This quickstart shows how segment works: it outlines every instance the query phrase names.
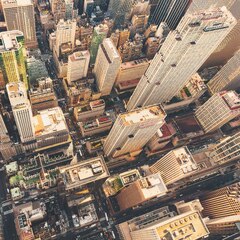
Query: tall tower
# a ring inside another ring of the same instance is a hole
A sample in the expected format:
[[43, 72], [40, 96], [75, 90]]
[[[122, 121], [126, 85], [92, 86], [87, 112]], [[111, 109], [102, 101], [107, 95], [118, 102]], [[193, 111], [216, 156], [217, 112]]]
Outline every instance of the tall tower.
[[102, 95], [108, 95], [110, 94], [119, 70], [121, 63], [121, 59], [117, 50], [115, 46], [110, 38], [105, 38], [107, 39], [104, 39], [102, 44], [100, 44], [94, 68], [94, 71], [99, 89]]
[[93, 35], [90, 47], [90, 63], [93, 64], [95, 63], [96, 58], [99, 46], [102, 43], [103, 39], [107, 37], [108, 31], [109, 30], [107, 25], [105, 24], [101, 24], [97, 26], [94, 29]]
[[77, 51], [79, 52], [74, 52], [74, 53], [68, 56], [68, 63], [67, 80], [70, 85], [71, 83], [71, 82], [85, 77], [87, 76], [90, 59], [90, 55], [89, 51]]
[[175, 29], [183, 16], [185, 12], [191, 1], [189, 0], [159, 0], [155, 10], [151, 16], [150, 14], [149, 22], [153, 24], [160, 25], [161, 22], [165, 22], [170, 29]]
[[170, 33], [159, 51], [155, 56], [146, 72], [143, 76], [128, 103], [127, 109], [130, 110], [140, 106], [145, 106], [157, 103], [161, 103], [169, 101], [180, 91], [191, 77], [200, 67], [236, 24], [236, 20], [228, 10], [224, 7], [220, 9], [208, 10], [208, 11], [185, 15], [175, 31]]
[[31, 0], [13, 0], [11, 1], [5, 0], [2, 1], [4, 15], [8, 30], [19, 30], [23, 32], [26, 47], [37, 47], [36, 29], [35, 25], [34, 6]]
[[33, 121], [32, 111], [30, 103], [28, 99], [26, 89], [23, 83], [21, 82], [17, 82], [19, 83], [10, 83], [6, 85], [8, 95], [12, 109], [14, 117], [20, 138], [22, 143], [28, 142], [34, 140], [35, 138], [35, 131]]
[[206, 132], [211, 132], [216, 130], [231, 120], [240, 115], [240, 98], [238, 94], [234, 91], [225, 92], [227, 91], [223, 92], [222, 92], [214, 94], [210, 99], [197, 109], [195, 114], [198, 120], [205, 131]]
[[213, 94], [217, 93], [224, 90], [237, 90], [240, 86], [240, 49], [222, 68], [207, 84], [209, 91]]
[[110, 0], [108, 10], [113, 18], [114, 22], [114, 29], [121, 28], [124, 26], [125, 21], [128, 16], [129, 12], [130, 13], [135, 1], [133, 0]]
[[56, 51], [58, 58], [60, 53], [60, 48], [63, 43], [68, 43], [69, 41], [72, 45], [72, 48], [74, 48], [75, 44], [76, 23], [76, 20], [69, 20], [65, 21], [62, 19], [58, 22], [56, 32]]
[[25, 63], [24, 48], [23, 44], [24, 40], [23, 33], [17, 30], [12, 30], [14, 31], [1, 32], [0, 35], [0, 74], [4, 76], [3, 77], [5, 82], [5, 84], [9, 82], [15, 82], [22, 81], [24, 82], [26, 87], [28, 87], [27, 75], [26, 70]]
[[106, 156], [116, 157], [133, 152], [137, 152], [142, 150], [142, 149], [149, 140], [157, 131], [164, 123], [166, 115], [160, 105], [155, 105], [138, 109], [125, 113], [118, 115], [117, 119], [114, 124], [104, 144], [104, 151]]

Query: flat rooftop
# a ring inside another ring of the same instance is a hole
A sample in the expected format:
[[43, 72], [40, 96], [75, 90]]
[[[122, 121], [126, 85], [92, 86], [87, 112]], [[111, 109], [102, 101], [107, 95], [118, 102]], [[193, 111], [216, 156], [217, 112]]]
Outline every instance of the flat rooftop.
[[238, 94], [234, 91], [230, 91], [226, 92], [223, 92], [219, 94], [223, 97], [224, 100], [227, 104], [232, 110], [239, 108], [240, 108], [240, 99], [239, 94]]
[[33, 121], [35, 129], [35, 132], [36, 136], [52, 133], [53, 132], [64, 131], [68, 132], [68, 128], [62, 111], [60, 107], [56, 107], [54, 108], [50, 108], [45, 110], [39, 111], [37, 115], [33, 117]]
[[136, 124], [146, 121], [151, 120], [155, 120], [159, 119], [160, 120], [164, 120], [166, 116], [166, 114], [160, 105], [153, 105], [155, 106], [150, 106], [134, 110], [127, 113], [124, 113], [119, 115], [120, 117], [123, 121], [125, 125], [129, 125]]
[[15, 30], [11, 30], [13, 31], [9, 31], [1, 32], [0, 34], [0, 38], [2, 42], [0, 45], [0, 52], [8, 51], [13, 50], [17, 50], [22, 46], [21, 43], [18, 42], [17, 37], [23, 37], [23, 33], [21, 31]]
[[29, 5], [33, 5], [32, 1], [30, 0], [3, 0], [2, 3], [3, 5], [7, 4], [6, 5], [10, 4], [9, 5], [13, 4], [17, 4], [19, 6]]
[[148, 65], [150, 64], [150, 60], [146, 59], [148, 58], [144, 58], [142, 59], [136, 60], [122, 63], [120, 67], [123, 70], [130, 68], [136, 67], [144, 65]]
[[108, 169], [104, 160], [103, 156], [97, 156], [99, 157], [92, 158], [73, 165], [71, 165], [64, 167], [60, 167], [59, 170], [61, 175], [62, 175], [65, 186], [67, 190], [83, 186], [92, 182], [95, 182], [102, 179], [106, 178], [110, 175], [108, 171]]

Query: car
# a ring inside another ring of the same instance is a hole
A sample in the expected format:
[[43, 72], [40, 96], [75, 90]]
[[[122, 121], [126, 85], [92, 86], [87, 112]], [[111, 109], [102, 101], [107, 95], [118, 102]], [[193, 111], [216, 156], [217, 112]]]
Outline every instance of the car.
[[72, 217], [74, 227], [76, 227], [76, 228], [80, 226], [79, 219], [77, 215], [75, 214], [73, 214]]

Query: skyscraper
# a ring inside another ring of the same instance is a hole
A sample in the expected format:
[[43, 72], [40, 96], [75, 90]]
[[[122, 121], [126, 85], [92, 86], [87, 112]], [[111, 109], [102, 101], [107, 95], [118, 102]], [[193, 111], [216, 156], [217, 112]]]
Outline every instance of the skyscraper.
[[133, 0], [110, 0], [108, 9], [114, 21], [114, 29], [121, 28], [124, 26], [125, 21], [128, 16], [129, 12], [130, 13], [135, 1]]
[[5, 0], [2, 1], [4, 15], [8, 30], [18, 30], [23, 32], [26, 47], [37, 47], [36, 29], [35, 25], [34, 6], [31, 0], [13, 0], [11, 1]]
[[68, 56], [68, 61], [67, 80], [70, 85], [71, 83], [71, 82], [85, 77], [87, 76], [90, 59], [90, 55], [89, 51], [77, 51], [79, 52], [74, 52], [74, 53]]
[[240, 86], [240, 49], [221, 69], [207, 84], [209, 91], [213, 94], [217, 93], [224, 90], [237, 90]]
[[146, 72], [139, 83], [128, 103], [127, 109], [130, 110], [140, 106], [145, 106], [169, 101], [183, 88], [185, 84], [200, 67], [226, 36], [236, 23], [235, 19], [229, 11], [224, 6], [220, 9], [216, 9], [198, 13], [185, 15], [175, 31], [170, 33], [159, 51], [155, 56]]
[[211, 132], [216, 130], [236, 117], [240, 115], [240, 98], [238, 94], [234, 91], [225, 92], [227, 91], [224, 92], [216, 93], [206, 102], [196, 110], [196, 116], [198, 121], [199, 121], [205, 132]]
[[10, 83], [6, 86], [9, 99], [12, 109], [14, 117], [20, 138], [22, 143], [28, 142], [34, 140], [35, 138], [35, 131], [33, 121], [32, 111], [30, 103], [27, 96], [27, 92], [25, 87], [23, 83], [21, 82], [17, 82], [19, 83]]
[[150, 14], [149, 22], [153, 24], [160, 25], [161, 22], [165, 22], [167, 24], [170, 29], [175, 29], [180, 21], [191, 1], [189, 0], [159, 0], [155, 10], [151, 16]]
[[118, 115], [117, 119], [114, 124], [104, 144], [104, 151], [106, 156], [116, 157], [133, 152], [138, 152], [142, 150], [142, 149], [149, 140], [157, 131], [164, 123], [166, 115], [161, 106], [155, 105], [138, 109], [125, 113]]
[[27, 75], [26, 70], [25, 63], [24, 48], [23, 44], [24, 40], [23, 33], [19, 31], [15, 30], [11, 31], [3, 32], [0, 33], [0, 74], [3, 75], [4, 80], [6, 85], [9, 82], [15, 82], [22, 81], [24, 82], [26, 87], [28, 87]]
[[93, 64], [95, 63], [96, 58], [99, 46], [102, 43], [103, 39], [107, 37], [108, 30], [109, 30], [107, 25], [105, 24], [100, 24], [94, 28], [93, 35], [90, 47], [90, 63]]
[[100, 44], [98, 51], [96, 60], [93, 72], [94, 72], [101, 95], [108, 95], [110, 94], [115, 81], [121, 64], [121, 59], [119, 54], [115, 46], [110, 38], [105, 38], [107, 39], [104, 39], [102, 44]]
[[55, 47], [58, 58], [60, 53], [60, 48], [63, 43], [67, 43], [69, 42], [71, 43], [71, 47], [74, 48], [75, 44], [76, 23], [76, 21], [74, 20], [70, 20], [64, 21], [62, 18], [57, 25], [56, 34], [56, 45]]

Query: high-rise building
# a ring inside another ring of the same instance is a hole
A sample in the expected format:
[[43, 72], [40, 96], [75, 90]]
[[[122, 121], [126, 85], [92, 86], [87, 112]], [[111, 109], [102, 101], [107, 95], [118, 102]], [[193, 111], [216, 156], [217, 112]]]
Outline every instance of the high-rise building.
[[104, 151], [106, 156], [116, 157], [127, 154], [135, 152], [140, 152], [145, 145], [149, 140], [157, 131], [164, 123], [166, 115], [161, 106], [159, 105], [155, 105], [138, 109], [125, 113], [118, 115], [117, 119], [114, 124], [104, 144]]
[[212, 219], [231, 216], [238, 215], [239, 215], [240, 211], [240, 194], [239, 196], [240, 188], [240, 182], [233, 184], [213, 191], [205, 194], [204, 195], [200, 200], [202, 205], [204, 209], [203, 211], [203, 215]]
[[10, 1], [6, 0], [3, 0], [2, 2], [5, 21], [6, 21], [8, 30], [18, 30], [22, 32], [23, 32], [24, 38], [24, 42], [27, 48], [28, 47], [37, 47], [36, 29], [35, 24], [34, 6], [31, 0], [14, 0]]
[[76, 21], [74, 20], [69, 20], [65, 21], [62, 19], [61, 18], [58, 24], [57, 23], [56, 36], [56, 45], [55, 47], [58, 58], [60, 54], [60, 48], [62, 44], [67, 43], [71, 43], [71, 48], [73, 49], [75, 45], [75, 41], [76, 25]]
[[125, 22], [126, 19], [128, 18], [135, 1], [133, 0], [110, 0], [108, 9], [111, 15], [114, 20], [114, 29], [120, 28], [118, 29], [120, 29], [124, 26]]
[[[201, 66], [236, 24], [236, 20], [228, 10], [224, 7], [220, 9], [216, 9], [185, 15], [175, 31], [172, 31], [168, 36], [161, 48], [152, 61], [148, 69], [140, 81], [128, 103], [127, 107], [128, 111], [137, 107], [166, 102], [171, 100], [184, 86], [191, 77]], [[219, 23], [217, 26], [215, 22]]]
[[74, 4], [73, 0], [65, 0], [65, 4], [66, 8], [65, 17], [67, 19], [72, 19], [74, 16]]
[[119, 37], [118, 46], [122, 46], [125, 42], [129, 40], [130, 32], [129, 30], [125, 28], [126, 29], [121, 30], [119, 33]]
[[234, 55], [221, 69], [207, 84], [209, 91], [213, 94], [226, 90], [237, 90], [240, 86], [240, 49], [239, 51], [234, 54]]
[[104, 97], [104, 95], [108, 95], [110, 94], [115, 81], [121, 64], [121, 59], [119, 54], [115, 46], [110, 38], [107, 38], [103, 40], [102, 44], [100, 44], [98, 51], [96, 60], [93, 72], [94, 72], [98, 86], [99, 90]]
[[149, 22], [153, 24], [159, 25], [161, 22], [165, 22], [169, 27], [171, 29], [175, 29], [183, 16], [186, 10], [190, 3], [190, 0], [159, 0], [155, 10], [151, 16], [150, 14]]
[[71, 82], [85, 77], [87, 76], [90, 59], [90, 54], [88, 50], [86, 51], [81, 51], [75, 52], [72, 54], [68, 56], [68, 61], [67, 80], [70, 85], [71, 83]]
[[51, 10], [53, 14], [55, 22], [56, 22], [57, 24], [60, 19], [65, 19], [66, 13], [66, 4], [65, 0], [52, 0], [51, 3]]
[[178, 215], [175, 211], [170, 211], [169, 207], [162, 207], [162, 208], [152, 211], [134, 218], [126, 222], [117, 225], [117, 229], [120, 236], [120, 240], [146, 240], [175, 239], [173, 240], [182, 239], [192, 239], [196, 240], [198, 239], [202, 239], [208, 236], [209, 232], [199, 212], [195, 210], [191, 211], [187, 211], [183, 213]]
[[17, 82], [19, 83], [10, 83], [6, 86], [9, 99], [12, 109], [15, 121], [22, 144], [23, 143], [31, 141], [35, 139], [35, 132], [31, 106], [27, 96], [27, 92], [25, 87], [23, 83], [21, 82]]
[[121, 191], [117, 196], [116, 198], [118, 202], [118, 204], [121, 210], [125, 210], [143, 203], [153, 198], [162, 196], [166, 194], [167, 190], [165, 184], [162, 179], [161, 175], [159, 173], [155, 174], [152, 174], [135, 181], [128, 186], [121, 190]]
[[166, 185], [171, 184], [176, 182], [194, 173], [198, 168], [196, 163], [187, 147], [183, 147], [171, 151], [164, 156], [151, 166], [150, 167], [150, 171], [153, 173], [160, 173]]
[[231, 136], [229, 136], [223, 139], [210, 150], [209, 156], [211, 160], [214, 164], [223, 164], [230, 161], [236, 160], [239, 158], [240, 154], [240, 134], [239, 132]]
[[23, 81], [25, 84], [27, 88], [28, 86], [27, 75], [26, 71], [25, 62], [25, 56], [23, 43], [24, 41], [23, 33], [19, 31], [15, 30], [13, 31], [9, 31], [0, 33], [0, 75], [2, 75], [6, 85], [9, 82], [14, 82]]
[[107, 25], [105, 24], [100, 24], [94, 28], [93, 35], [90, 47], [90, 60], [91, 64], [94, 64], [96, 59], [97, 54], [99, 46], [103, 41], [103, 39], [107, 37], [108, 31], [109, 30]]
[[224, 91], [224, 92], [217, 93], [213, 95], [210, 99], [197, 109], [195, 114], [197, 118], [197, 119], [203, 128], [205, 132], [211, 132], [216, 130], [231, 120], [240, 115], [240, 98], [238, 94], [234, 91], [227, 91], [229, 92]]

